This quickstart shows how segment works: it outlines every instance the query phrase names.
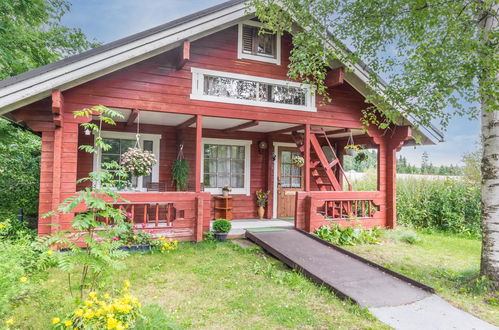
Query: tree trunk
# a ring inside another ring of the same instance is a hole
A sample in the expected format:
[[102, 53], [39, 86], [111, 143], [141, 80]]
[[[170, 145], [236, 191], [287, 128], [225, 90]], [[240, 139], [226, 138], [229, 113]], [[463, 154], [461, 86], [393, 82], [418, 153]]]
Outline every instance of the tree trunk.
[[[483, 146], [482, 165], [482, 223], [483, 237], [481, 263], [481, 273], [488, 276], [493, 282], [498, 289], [499, 287], [499, 112], [495, 108], [490, 109], [486, 102], [487, 95], [482, 95], [482, 106], [481, 110], [482, 123], [481, 127], [482, 131], [482, 142]], [[485, 33], [483, 42], [487, 42], [487, 32], [497, 29], [497, 18], [490, 16], [484, 20], [482, 28]], [[499, 5], [494, 5], [493, 11], [497, 12]], [[489, 77], [486, 73], [483, 79], [488, 79]]]

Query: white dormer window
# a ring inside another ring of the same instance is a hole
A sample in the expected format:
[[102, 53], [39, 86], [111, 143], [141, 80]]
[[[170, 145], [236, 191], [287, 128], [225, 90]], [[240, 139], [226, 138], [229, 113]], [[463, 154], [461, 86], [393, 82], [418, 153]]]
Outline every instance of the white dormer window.
[[272, 34], [264, 30], [262, 32], [262, 23], [254, 21], [247, 21], [239, 23], [238, 32], [238, 59], [248, 59], [273, 63], [280, 65], [280, 47], [281, 49], [280, 34]]

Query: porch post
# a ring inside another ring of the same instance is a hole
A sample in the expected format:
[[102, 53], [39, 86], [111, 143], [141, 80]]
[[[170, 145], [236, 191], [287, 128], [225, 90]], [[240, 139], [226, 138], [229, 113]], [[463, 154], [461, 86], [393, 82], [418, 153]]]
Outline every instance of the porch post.
[[270, 192], [267, 205], [266, 212], [266, 218], [272, 219], [273, 215], [273, 201], [274, 195], [273, 197], [274, 189], [274, 161], [273, 157], [274, 153], [273, 146], [273, 140], [271, 136], [268, 136], [267, 141], [267, 153], [266, 157], [267, 165], [266, 177], [267, 183], [267, 191]]
[[310, 152], [310, 124], [306, 124], [305, 126], [304, 149], [305, 156], [304, 177], [304, 187], [306, 192], [310, 192], [310, 159], [311, 161]]
[[196, 115], [196, 135], [195, 158], [195, 192], [199, 193], [200, 191], [201, 193], [201, 163], [202, 141], [202, 115]]
[[386, 143], [386, 216], [386, 226], [394, 230], [396, 227], [396, 162], [396, 154], [401, 148], [406, 140], [411, 139], [411, 127], [407, 126], [400, 127], [396, 127], [394, 133], [390, 136], [388, 136]]

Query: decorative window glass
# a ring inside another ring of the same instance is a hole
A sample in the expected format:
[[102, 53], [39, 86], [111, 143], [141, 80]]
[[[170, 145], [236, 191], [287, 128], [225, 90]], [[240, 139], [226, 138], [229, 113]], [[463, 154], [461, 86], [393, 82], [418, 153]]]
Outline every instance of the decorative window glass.
[[295, 82], [232, 73], [195, 68], [191, 68], [193, 76], [191, 99], [192, 99], [257, 106], [277, 108], [289, 110], [312, 111], [316, 112], [315, 102], [315, 98], [309, 86]]

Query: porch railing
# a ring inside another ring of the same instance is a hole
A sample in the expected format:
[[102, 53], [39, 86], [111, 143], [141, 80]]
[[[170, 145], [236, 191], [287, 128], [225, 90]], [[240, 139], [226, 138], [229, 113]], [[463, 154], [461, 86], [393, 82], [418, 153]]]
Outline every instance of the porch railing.
[[331, 221], [335, 221], [342, 222], [346, 225], [355, 223], [355, 220], [366, 221], [372, 225], [383, 225], [385, 194], [378, 191], [314, 191], [312, 192], [298, 192], [296, 195], [295, 218], [296, 228], [311, 232], [315, 229]]
[[[127, 221], [143, 227], [143, 228], [162, 227], [170, 227], [173, 225], [173, 221], [177, 219], [177, 212], [173, 202], [125, 202], [123, 203], [116, 203], [114, 206], [121, 209], [126, 212]], [[105, 219], [106, 225], [109, 225], [109, 219]], [[178, 212], [183, 214], [183, 211]]]

